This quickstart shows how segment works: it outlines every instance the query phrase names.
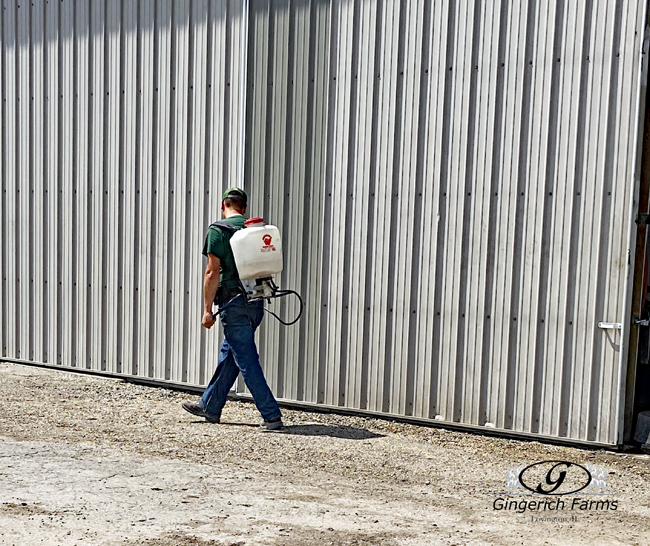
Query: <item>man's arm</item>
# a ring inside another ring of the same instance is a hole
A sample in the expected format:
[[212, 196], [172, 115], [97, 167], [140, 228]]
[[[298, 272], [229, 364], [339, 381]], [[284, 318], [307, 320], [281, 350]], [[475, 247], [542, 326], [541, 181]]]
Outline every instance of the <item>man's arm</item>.
[[209, 329], [216, 322], [213, 315], [213, 304], [219, 284], [220, 274], [220, 261], [218, 257], [212, 254], [207, 255], [208, 260], [204, 276], [204, 310], [202, 320], [202, 325]]

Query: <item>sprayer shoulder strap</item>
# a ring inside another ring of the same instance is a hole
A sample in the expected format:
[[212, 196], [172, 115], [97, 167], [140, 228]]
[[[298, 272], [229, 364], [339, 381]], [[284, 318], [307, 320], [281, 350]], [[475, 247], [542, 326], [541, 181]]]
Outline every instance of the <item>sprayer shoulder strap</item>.
[[228, 231], [231, 235], [242, 228], [231, 224], [231, 223], [223, 221], [216, 221], [209, 226], [211, 227], [213, 226], [222, 228]]

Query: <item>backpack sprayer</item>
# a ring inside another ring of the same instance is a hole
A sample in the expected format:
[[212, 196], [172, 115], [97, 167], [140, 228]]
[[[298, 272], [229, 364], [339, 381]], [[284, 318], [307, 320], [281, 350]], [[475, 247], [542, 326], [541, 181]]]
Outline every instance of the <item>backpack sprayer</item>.
[[[273, 299], [285, 297], [291, 294], [296, 296], [300, 304], [299, 312], [295, 319], [290, 322], [286, 322], [270, 310], [264, 309], [281, 323], [288, 326], [296, 323], [302, 315], [304, 303], [300, 295], [292, 290], [280, 290], [273, 280], [273, 275], [281, 273], [283, 269], [282, 241], [277, 227], [265, 224], [262, 218], [257, 217], [246, 220], [243, 230], [225, 222], [216, 222], [212, 224], [226, 229], [232, 233], [230, 244], [239, 276], [240, 286], [248, 301], [254, 301], [263, 299], [269, 302]], [[222, 306], [223, 308], [241, 294], [237, 294]]]

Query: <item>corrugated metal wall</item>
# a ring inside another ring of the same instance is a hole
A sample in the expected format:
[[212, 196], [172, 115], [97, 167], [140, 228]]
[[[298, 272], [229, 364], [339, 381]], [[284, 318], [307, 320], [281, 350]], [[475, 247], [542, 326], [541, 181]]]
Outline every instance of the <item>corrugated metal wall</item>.
[[[307, 303], [301, 323], [287, 329], [268, 319], [260, 332], [260, 349], [270, 384], [279, 397], [291, 400], [611, 444], [618, 442], [625, 339], [621, 332], [598, 330], [598, 321], [625, 322], [629, 237], [635, 176], [640, 68], [646, 5], [644, 0], [571, 2], [342, 0], [160, 1], [120, 2], [92, 0], [25, 3], [3, 0], [1, 73], [1, 337], [3, 357], [198, 384], [205, 383], [214, 365], [218, 335], [200, 329], [203, 232], [218, 210], [220, 189], [242, 182], [251, 195], [251, 215], [262, 215], [282, 230], [287, 263], [279, 284], [300, 290]], [[294, 301], [275, 306], [288, 317], [297, 310]]]
[[597, 328], [598, 321], [624, 322], [628, 247], [635, 173], [641, 51], [645, 21], [645, 2], [396, 1], [252, 0], [250, 4], [246, 184], [254, 195], [265, 194], [264, 214], [282, 226], [289, 254], [283, 284], [299, 288], [307, 296], [308, 312], [298, 328], [282, 329], [268, 323], [262, 350], [275, 391], [288, 399], [611, 444], [617, 442], [623, 335]]
[[202, 303], [201, 282], [204, 265], [201, 252], [204, 227], [219, 217], [220, 189], [242, 181], [243, 162], [246, 14], [242, 1], [226, 0], [179, 2], [168, 0], [125, 2], [109, 0], [1, 1], [2, 54], [1, 59], [2, 124], [1, 138], [2, 220], [0, 224], [2, 287], [0, 291], [2, 357], [202, 384], [212, 372], [211, 357], [218, 340], [196, 327]]

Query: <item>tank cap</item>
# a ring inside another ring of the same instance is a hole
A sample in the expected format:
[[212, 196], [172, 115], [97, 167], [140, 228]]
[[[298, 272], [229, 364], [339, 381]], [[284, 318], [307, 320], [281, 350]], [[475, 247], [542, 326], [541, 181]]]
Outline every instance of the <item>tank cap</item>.
[[247, 219], [244, 224], [245, 227], [249, 227], [259, 225], [264, 225], [264, 219], [260, 217], [252, 217], [254, 218]]

